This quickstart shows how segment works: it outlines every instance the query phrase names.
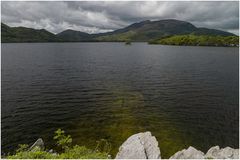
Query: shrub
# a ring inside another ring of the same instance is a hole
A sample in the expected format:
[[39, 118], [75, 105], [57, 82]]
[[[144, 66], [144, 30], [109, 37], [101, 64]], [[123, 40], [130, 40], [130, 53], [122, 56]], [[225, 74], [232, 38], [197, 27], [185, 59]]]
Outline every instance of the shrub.
[[237, 36], [220, 36], [202, 35], [195, 35], [189, 34], [191, 35], [174, 35], [170, 37], [165, 37], [157, 40], [153, 40], [148, 43], [151, 44], [155, 44], [172, 45], [191, 45], [210, 46], [238, 46], [239, 44], [239, 37]]
[[60, 129], [59, 129], [55, 131], [55, 136], [52, 138], [55, 140], [57, 140], [57, 146], [61, 147], [64, 151], [65, 150], [71, 146], [72, 140], [71, 136], [69, 135], [66, 136], [65, 133], [66, 132]]
[[68, 149], [63, 153], [59, 155], [59, 158], [64, 159], [106, 159], [108, 156], [108, 154], [106, 153], [93, 150], [87, 149], [86, 147], [82, 146], [75, 145], [73, 148], [70, 148]]
[[57, 158], [57, 155], [44, 151], [40, 150], [41, 149], [37, 147], [33, 150], [35, 151], [30, 151], [26, 150], [20, 151], [18, 150], [15, 155], [8, 156], [7, 158], [10, 159], [53, 159]]
[[65, 131], [58, 129], [59, 130], [55, 131], [55, 136], [52, 138], [57, 141], [56, 146], [61, 148], [61, 152], [59, 153], [51, 153], [47, 151], [43, 150], [42, 151], [39, 147], [35, 147], [31, 150], [29, 150], [29, 146], [25, 144], [20, 144], [19, 147], [14, 155], [7, 156], [8, 159], [104, 159], [108, 158], [108, 153], [110, 152], [111, 146], [107, 141], [102, 139], [103, 140], [98, 141], [98, 143], [96, 149], [94, 150], [89, 149], [84, 146], [82, 146], [76, 145], [72, 147], [72, 139], [70, 135], [65, 136]]

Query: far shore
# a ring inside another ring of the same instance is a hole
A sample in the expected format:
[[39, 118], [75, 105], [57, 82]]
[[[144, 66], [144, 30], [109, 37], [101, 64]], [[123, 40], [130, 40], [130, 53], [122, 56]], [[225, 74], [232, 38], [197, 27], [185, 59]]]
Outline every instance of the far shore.
[[[35, 44], [40, 43], [124, 43], [125, 45], [125, 41], [66, 41], [62, 42], [58, 41], [47, 42], [43, 41], [41, 42], [42, 41], [38, 42], [0, 42], [3, 44], [18, 44], [33, 43]], [[141, 41], [134, 41], [133, 43], [132, 41], [130, 45], [134, 43], [147, 43], [149, 45], [154, 45], [171, 46], [176, 46], [193, 47], [232, 47], [230, 48], [235, 47], [240, 47], [238, 46], [225, 46], [209, 45], [177, 45], [161, 44], [157, 44]]]

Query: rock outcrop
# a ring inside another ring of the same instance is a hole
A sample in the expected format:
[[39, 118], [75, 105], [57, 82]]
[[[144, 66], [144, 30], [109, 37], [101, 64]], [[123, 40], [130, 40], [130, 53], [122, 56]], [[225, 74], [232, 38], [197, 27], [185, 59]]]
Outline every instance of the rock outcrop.
[[[117, 154], [116, 159], [161, 159], [160, 154], [160, 150], [158, 146], [158, 143], [155, 137], [151, 135], [151, 132], [143, 132], [145, 133], [141, 133], [135, 134], [130, 137], [123, 143], [119, 149], [119, 151]], [[239, 159], [239, 149], [235, 149], [228, 147], [220, 149], [220, 147], [218, 146], [211, 147], [207, 152], [205, 155], [202, 151], [201, 151], [194, 148], [194, 147], [190, 146], [190, 147], [177, 152], [172, 156], [171, 155], [170, 159]]]
[[32, 150], [37, 147], [41, 149], [42, 150], [44, 150], [45, 146], [44, 148], [44, 143], [42, 139], [43, 138], [41, 138], [37, 139], [37, 141], [28, 149], [31, 150]]
[[193, 147], [190, 146], [187, 150], [185, 149], [184, 149], [181, 151], [179, 151], [169, 158], [172, 159], [239, 159], [239, 149], [235, 149], [228, 147], [220, 149], [220, 147], [218, 146], [211, 147], [207, 152], [206, 154], [198, 150]]
[[179, 151], [169, 158], [172, 159], [204, 159], [204, 153], [198, 150], [191, 146], [187, 149], [183, 149], [182, 151]]
[[219, 146], [215, 146], [211, 148], [207, 151], [207, 152], [205, 156], [206, 159], [239, 159], [239, 149], [235, 149], [228, 147], [220, 149], [220, 147]]
[[155, 137], [151, 135], [151, 132], [143, 132], [145, 133], [140, 133], [133, 135], [130, 137], [122, 144], [116, 157], [116, 159], [157, 159], [161, 158], [160, 155], [160, 150], [158, 146], [158, 143]]
[[[160, 150], [158, 146], [158, 142], [155, 137], [151, 135], [151, 132], [147, 132], [135, 134], [129, 137], [120, 147], [115, 159], [161, 159], [160, 152]], [[191, 146], [190, 147], [177, 152], [169, 158], [172, 159], [239, 159], [239, 149], [234, 149], [230, 147], [221, 148], [218, 146], [211, 147], [207, 152], [205, 155], [202, 151], [201, 151]], [[44, 151], [44, 143], [43, 141], [40, 137], [29, 149], [29, 151], [34, 151], [37, 147]], [[48, 152], [54, 154], [55, 154], [52, 149]]]

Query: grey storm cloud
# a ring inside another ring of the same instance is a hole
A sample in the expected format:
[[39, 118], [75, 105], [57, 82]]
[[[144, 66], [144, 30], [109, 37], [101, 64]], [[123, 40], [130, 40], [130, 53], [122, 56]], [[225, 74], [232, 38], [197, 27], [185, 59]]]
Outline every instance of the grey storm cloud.
[[239, 2], [237, 1], [232, 2], [228, 1], [222, 2], [217, 1], [209, 2], [176, 2], [170, 1], [166, 2], [162, 1], [143, 1], [139, 2], [129, 1], [64, 1], [20, 1], [16, 2], [10, 1], [1, 2], [1, 16], [2, 22], [12, 26], [22, 26], [40, 29], [43, 28], [55, 33], [61, 32], [66, 29], [72, 29], [90, 33], [106, 32], [121, 28], [133, 23], [145, 20], [177, 19], [190, 22], [198, 27], [205, 27], [224, 30], [238, 34], [239, 24]]

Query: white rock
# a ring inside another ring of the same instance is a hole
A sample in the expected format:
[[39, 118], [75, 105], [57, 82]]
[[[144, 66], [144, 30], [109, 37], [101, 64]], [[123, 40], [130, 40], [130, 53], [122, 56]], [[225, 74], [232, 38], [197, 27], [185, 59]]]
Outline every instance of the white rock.
[[193, 147], [190, 146], [187, 150], [185, 149], [184, 149], [181, 151], [179, 151], [172, 156], [171, 155], [170, 159], [204, 159], [204, 153], [198, 150]]
[[141, 143], [140, 140], [136, 139], [136, 137], [131, 137], [126, 140], [128, 141], [125, 141], [119, 149], [119, 151], [116, 157], [116, 159], [146, 159], [146, 156], [144, 147]]
[[211, 147], [208, 151], [205, 156], [205, 158], [223, 159], [239, 159], [239, 149], [235, 149], [228, 147], [226, 147], [222, 149], [219, 148], [219, 146], [214, 146], [216, 147]]
[[239, 159], [239, 149], [234, 149], [234, 150], [233, 154], [232, 159]]
[[158, 143], [155, 137], [151, 135], [151, 132], [143, 132], [145, 133], [140, 133], [133, 135], [130, 137], [122, 144], [116, 157], [116, 159], [159, 159], [160, 157], [160, 150], [158, 146]]
[[43, 138], [39, 138], [29, 149], [30, 150], [32, 150], [37, 147], [41, 149], [42, 150], [44, 150], [44, 143], [42, 139]]
[[140, 140], [146, 151], [146, 157], [149, 159], [156, 159], [160, 158], [160, 150], [158, 146], [158, 143], [155, 137], [150, 134], [152, 133], [148, 132], [145, 132], [144, 136], [140, 137], [143, 139], [140, 139]]
[[213, 146], [215, 147], [211, 147], [207, 152], [205, 156], [205, 158], [216, 158], [218, 153], [220, 149], [220, 147], [218, 146]]

